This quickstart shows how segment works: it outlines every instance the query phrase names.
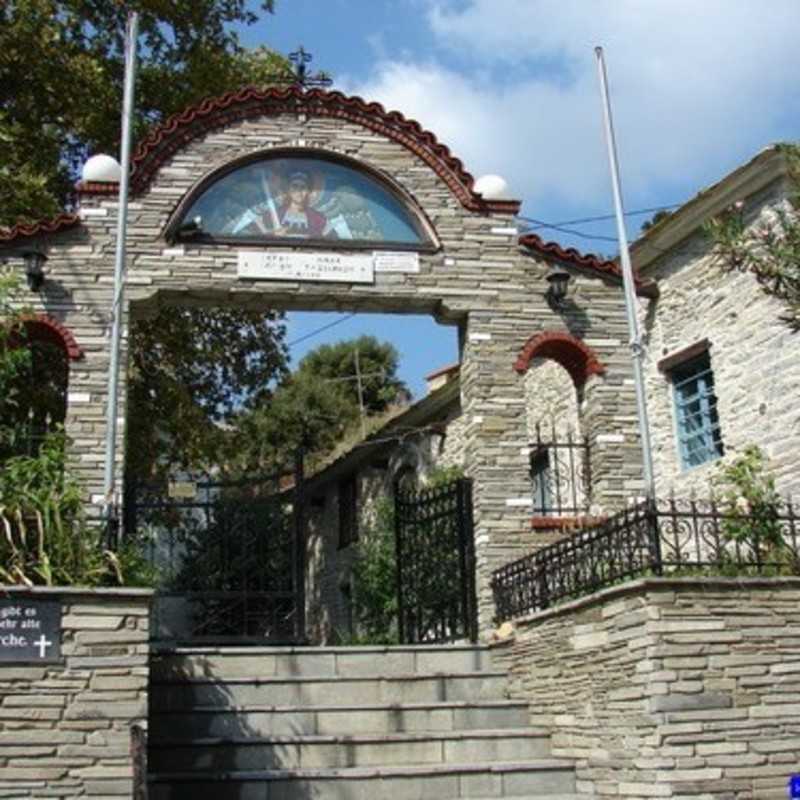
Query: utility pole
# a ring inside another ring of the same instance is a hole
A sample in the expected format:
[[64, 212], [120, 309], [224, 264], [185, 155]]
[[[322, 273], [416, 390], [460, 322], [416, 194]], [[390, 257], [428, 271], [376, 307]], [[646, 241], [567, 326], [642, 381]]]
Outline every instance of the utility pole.
[[120, 345], [123, 307], [125, 260], [131, 141], [131, 124], [133, 112], [138, 28], [138, 12], [128, 12], [125, 52], [125, 69], [123, 103], [121, 126], [122, 130], [120, 159], [121, 173], [119, 193], [113, 300], [111, 311], [112, 324], [108, 380], [109, 388], [106, 413], [106, 442], [104, 484], [105, 515], [110, 522], [114, 512], [115, 490], [115, 474]]
[[639, 427], [643, 461], [643, 476], [646, 497], [652, 501], [655, 497], [654, 473], [643, 370], [644, 352], [636, 314], [636, 300], [634, 279], [626, 234], [615, 139], [608, 89], [606, 71], [602, 47], [596, 47], [595, 51], [603, 103], [605, 133], [611, 174], [615, 215], [619, 242], [625, 302], [633, 363]]
[[366, 438], [365, 412], [363, 394], [363, 389], [362, 378], [360, 369], [359, 354], [358, 348], [355, 348], [354, 352], [355, 370], [355, 374], [357, 385], [360, 413], [362, 438]]

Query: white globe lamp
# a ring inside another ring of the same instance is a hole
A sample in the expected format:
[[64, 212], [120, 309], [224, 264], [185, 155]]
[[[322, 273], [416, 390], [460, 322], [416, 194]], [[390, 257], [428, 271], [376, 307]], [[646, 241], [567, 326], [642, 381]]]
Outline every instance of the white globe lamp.
[[483, 200], [507, 200], [511, 199], [507, 182], [503, 177], [493, 174], [488, 174], [482, 176], [477, 179], [474, 185], [474, 191], [482, 196]]
[[97, 154], [87, 160], [82, 169], [82, 181], [89, 183], [119, 183], [121, 179], [121, 167], [118, 161], [109, 155], [101, 154]]

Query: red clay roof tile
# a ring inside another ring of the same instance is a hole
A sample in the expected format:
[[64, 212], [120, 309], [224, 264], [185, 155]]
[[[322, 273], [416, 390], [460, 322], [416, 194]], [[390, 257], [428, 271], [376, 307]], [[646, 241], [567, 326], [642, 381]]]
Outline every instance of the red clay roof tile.
[[19, 223], [9, 228], [0, 228], [0, 242], [7, 242], [53, 233], [73, 227], [81, 223], [78, 214], [62, 213], [55, 217], [30, 223]]

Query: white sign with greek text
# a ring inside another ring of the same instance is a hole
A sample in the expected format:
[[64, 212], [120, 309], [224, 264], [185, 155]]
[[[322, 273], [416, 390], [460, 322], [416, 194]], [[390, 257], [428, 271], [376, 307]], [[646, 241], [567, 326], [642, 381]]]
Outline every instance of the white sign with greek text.
[[247, 251], [238, 251], [238, 277], [263, 280], [344, 282], [349, 283], [374, 283], [373, 254], [306, 253], [294, 252], [287, 253]]
[[419, 254], [415, 252], [376, 252], [374, 255], [374, 264], [376, 272], [389, 272], [418, 273], [420, 269]]

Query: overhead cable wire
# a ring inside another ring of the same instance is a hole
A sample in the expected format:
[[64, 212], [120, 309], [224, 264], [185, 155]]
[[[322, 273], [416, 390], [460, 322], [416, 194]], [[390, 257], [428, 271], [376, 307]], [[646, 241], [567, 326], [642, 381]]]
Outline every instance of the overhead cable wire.
[[[517, 218], [521, 220], [534, 223], [533, 227], [527, 230], [532, 230], [543, 227], [557, 227], [561, 226], [613, 220], [615, 215], [611, 214], [567, 220], [556, 222], [546, 222], [527, 217], [517, 214]], [[684, 203], [674, 203], [676, 204], [665, 205], [647, 208], [639, 209], [633, 211], [625, 212], [625, 216], [638, 216], [650, 213], [656, 213], [660, 211], [668, 211], [680, 207]]]
[[288, 343], [286, 347], [292, 347], [315, 336], [356, 316], [356, 311], [345, 315], [302, 336]]

